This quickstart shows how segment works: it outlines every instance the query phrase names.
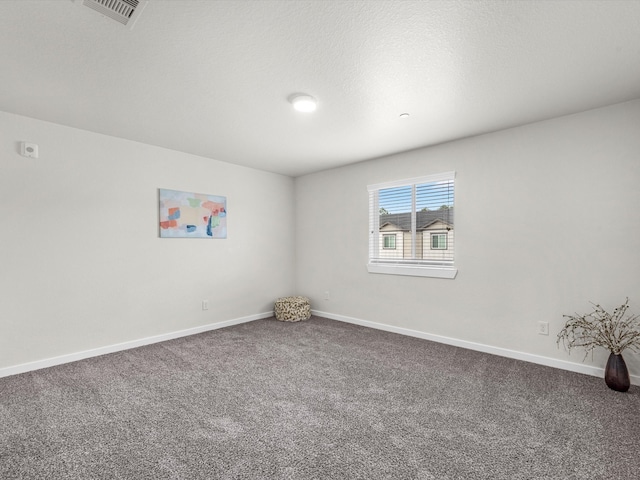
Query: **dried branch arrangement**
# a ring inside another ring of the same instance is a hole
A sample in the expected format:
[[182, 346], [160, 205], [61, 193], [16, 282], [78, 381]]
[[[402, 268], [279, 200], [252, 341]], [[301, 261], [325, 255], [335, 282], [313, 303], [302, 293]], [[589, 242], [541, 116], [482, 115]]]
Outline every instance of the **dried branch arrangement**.
[[626, 315], [629, 301], [627, 297], [625, 303], [610, 313], [597, 304], [593, 304], [595, 309], [590, 313], [585, 315], [563, 315], [567, 320], [565, 325], [558, 335], [557, 340], [558, 347], [561, 341], [566, 349], [570, 352], [572, 348], [581, 347], [586, 349], [585, 357], [597, 347], [604, 347], [614, 354], [619, 354], [626, 349], [640, 353], [640, 326], [639, 315]]

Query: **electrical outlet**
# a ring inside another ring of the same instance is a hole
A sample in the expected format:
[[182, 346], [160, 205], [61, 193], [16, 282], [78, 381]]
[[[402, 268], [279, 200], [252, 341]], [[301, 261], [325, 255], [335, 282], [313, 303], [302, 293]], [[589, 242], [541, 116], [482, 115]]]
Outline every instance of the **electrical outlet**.
[[209, 309], [209, 301], [207, 300], [203, 300], [202, 303], [202, 310], [204, 311]]
[[549, 322], [539, 321], [538, 324], [538, 334], [541, 335], [549, 335]]
[[324, 300], [328, 301], [329, 299], [330, 301], [330, 293], [329, 291], [325, 291], [324, 296]]

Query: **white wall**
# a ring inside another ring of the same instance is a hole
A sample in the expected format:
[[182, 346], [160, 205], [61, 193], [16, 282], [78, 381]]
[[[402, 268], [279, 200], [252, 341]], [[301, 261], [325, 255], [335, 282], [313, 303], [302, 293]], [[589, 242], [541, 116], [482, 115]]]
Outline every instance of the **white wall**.
[[[544, 357], [581, 363], [583, 352], [568, 353], [556, 347], [556, 335], [563, 325], [563, 314], [589, 311], [591, 300], [613, 309], [629, 295], [633, 312], [640, 313], [640, 100], [475, 137], [296, 178], [297, 292], [310, 297], [315, 310]], [[368, 223], [367, 185], [443, 172], [456, 170], [456, 264], [459, 270], [456, 280], [374, 274], [367, 273]], [[639, 356], [625, 353], [631, 374], [640, 375]], [[548, 321], [551, 334], [545, 337], [537, 334], [537, 321]], [[594, 366], [603, 366], [607, 355], [602, 351], [594, 358]], [[331, 292], [329, 301], [323, 299], [325, 290]]]
[[[294, 282], [293, 179], [286, 177], [156, 147], [0, 112], [0, 243], [0, 368], [16, 365], [272, 311], [274, 298], [292, 293]], [[158, 233], [158, 187], [227, 196], [228, 215], [228, 239], [160, 239]], [[29, 159], [19, 155], [19, 141], [39, 143], [40, 159]], [[201, 300], [210, 300], [210, 311], [201, 311]]]
[[[591, 300], [612, 308], [629, 296], [633, 311], [640, 314], [640, 100], [375, 160], [298, 178], [291, 178], [0, 112], [0, 369], [86, 350], [268, 312], [275, 297], [296, 293], [309, 296], [315, 310], [546, 357], [581, 362], [580, 351], [569, 356], [554, 343], [565, 313], [588, 311]], [[456, 248], [458, 275], [454, 280], [367, 274], [368, 184], [432, 174], [456, 169]], [[228, 240], [158, 239], [157, 188], [168, 188], [228, 196], [229, 236]], [[40, 144], [40, 160], [19, 156], [20, 140]], [[639, 356], [626, 353], [631, 374], [640, 375]], [[550, 321], [551, 336], [536, 335], [537, 321]], [[607, 355], [601, 351], [592, 362], [601, 367]], [[210, 311], [200, 310], [203, 298], [211, 301]]]

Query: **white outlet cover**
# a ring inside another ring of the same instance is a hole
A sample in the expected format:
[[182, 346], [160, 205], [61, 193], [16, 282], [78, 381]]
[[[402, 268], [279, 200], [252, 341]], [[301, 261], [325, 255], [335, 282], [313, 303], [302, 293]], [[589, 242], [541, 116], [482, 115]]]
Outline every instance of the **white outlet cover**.
[[31, 158], [38, 158], [38, 145], [33, 143], [25, 142], [21, 142], [21, 155]]

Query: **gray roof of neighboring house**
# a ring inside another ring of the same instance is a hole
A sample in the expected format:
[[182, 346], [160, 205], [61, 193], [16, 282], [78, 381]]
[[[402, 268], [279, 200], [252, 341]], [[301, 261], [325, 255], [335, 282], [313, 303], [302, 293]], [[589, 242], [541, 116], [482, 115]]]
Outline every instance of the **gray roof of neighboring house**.
[[[449, 209], [426, 211], [417, 211], [417, 230], [421, 230], [424, 229], [436, 221], [441, 221], [450, 225], [453, 227], [454, 223], [454, 208]], [[379, 224], [381, 228], [388, 224], [392, 224], [396, 226], [401, 230], [407, 231], [411, 230], [411, 213], [406, 213], [384, 214], [380, 215], [380, 222]]]

